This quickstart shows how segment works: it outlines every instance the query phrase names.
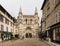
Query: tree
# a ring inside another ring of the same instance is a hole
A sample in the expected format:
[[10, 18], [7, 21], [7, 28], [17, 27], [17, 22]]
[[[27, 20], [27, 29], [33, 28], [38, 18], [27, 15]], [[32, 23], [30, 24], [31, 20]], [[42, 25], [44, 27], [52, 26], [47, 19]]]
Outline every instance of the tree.
[[39, 32], [38, 35], [41, 40], [44, 39], [45, 39], [45, 33], [41, 32]]

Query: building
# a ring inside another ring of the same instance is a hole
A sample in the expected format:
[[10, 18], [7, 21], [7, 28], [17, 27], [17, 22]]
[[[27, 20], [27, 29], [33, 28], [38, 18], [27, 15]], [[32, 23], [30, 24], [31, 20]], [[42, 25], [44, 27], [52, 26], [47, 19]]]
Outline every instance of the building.
[[17, 22], [15, 21], [13, 29], [14, 28], [13, 32], [14, 30], [13, 35], [15, 38], [19, 38], [18, 30], [17, 29]]
[[18, 23], [17, 26], [19, 33], [20, 38], [21, 36], [25, 38], [29, 38], [38, 37], [39, 24], [39, 19], [37, 9], [36, 7], [34, 15], [23, 15], [22, 11], [21, 7], [18, 15], [17, 22]]
[[44, 0], [44, 2], [41, 9], [42, 9], [43, 13], [42, 20], [41, 25], [42, 23], [42, 31], [46, 33], [47, 37], [50, 37], [51, 41], [54, 42], [60, 42], [60, 0]]
[[16, 19], [9, 14], [0, 4], [0, 40], [1, 38], [5, 39], [9, 39], [13, 36], [17, 38], [17, 37], [21, 36], [19, 37], [29, 38], [38, 37], [39, 25], [39, 19], [37, 9], [36, 7], [34, 15], [23, 15], [21, 7], [18, 15], [18, 18]]
[[41, 32], [41, 24], [39, 27], [39, 32]]
[[3, 7], [3, 6], [0, 5], [0, 40], [1, 38], [5, 40], [6, 39], [10, 39], [11, 37], [12, 34], [13, 36], [14, 30], [13, 26], [14, 27], [15, 20]]

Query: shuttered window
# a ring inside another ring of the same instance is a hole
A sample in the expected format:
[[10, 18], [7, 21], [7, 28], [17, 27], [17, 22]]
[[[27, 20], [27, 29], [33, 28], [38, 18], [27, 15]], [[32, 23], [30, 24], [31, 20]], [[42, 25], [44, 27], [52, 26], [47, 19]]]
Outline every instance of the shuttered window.
[[0, 21], [3, 22], [3, 15], [0, 14]]

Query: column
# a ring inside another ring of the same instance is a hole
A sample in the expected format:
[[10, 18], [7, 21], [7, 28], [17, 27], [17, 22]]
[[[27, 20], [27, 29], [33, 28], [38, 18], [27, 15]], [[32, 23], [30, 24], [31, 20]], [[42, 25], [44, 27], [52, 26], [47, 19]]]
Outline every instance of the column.
[[47, 38], [49, 35], [47, 30], [47, 32]]
[[55, 28], [53, 31], [53, 40], [56, 40], [55, 35]]

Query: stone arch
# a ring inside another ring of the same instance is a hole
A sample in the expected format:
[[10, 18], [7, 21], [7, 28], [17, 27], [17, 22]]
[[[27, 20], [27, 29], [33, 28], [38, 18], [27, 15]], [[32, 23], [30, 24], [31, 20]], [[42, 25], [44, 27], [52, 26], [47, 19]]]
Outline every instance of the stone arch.
[[31, 29], [32, 31], [31, 27], [27, 27], [26, 30], [25, 37], [28, 38], [32, 38], [32, 34]]
[[26, 35], [26, 38], [32, 38], [32, 33], [26, 33], [25, 37]]
[[26, 30], [32, 30], [31, 27], [27, 27]]

